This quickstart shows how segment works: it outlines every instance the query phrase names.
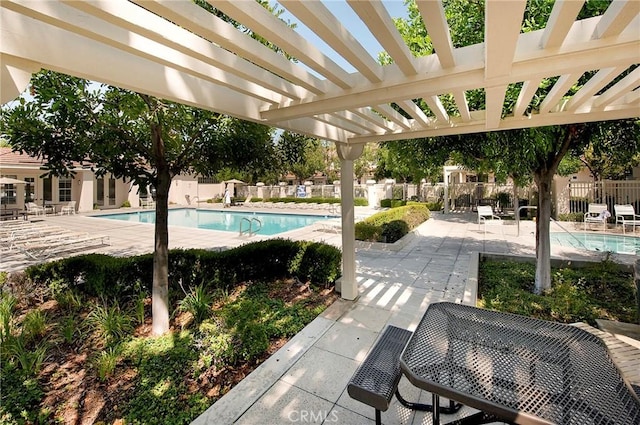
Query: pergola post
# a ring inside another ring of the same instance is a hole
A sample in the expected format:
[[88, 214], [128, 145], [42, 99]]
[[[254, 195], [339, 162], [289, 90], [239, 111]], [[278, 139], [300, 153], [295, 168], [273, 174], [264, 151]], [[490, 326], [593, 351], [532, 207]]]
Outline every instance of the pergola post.
[[337, 154], [340, 159], [341, 167], [340, 173], [341, 195], [342, 244], [342, 264], [343, 270], [340, 287], [341, 297], [348, 300], [354, 300], [358, 295], [358, 291], [356, 278], [355, 245], [354, 206], [354, 160], [360, 157], [363, 151], [364, 144], [350, 145], [336, 143]]

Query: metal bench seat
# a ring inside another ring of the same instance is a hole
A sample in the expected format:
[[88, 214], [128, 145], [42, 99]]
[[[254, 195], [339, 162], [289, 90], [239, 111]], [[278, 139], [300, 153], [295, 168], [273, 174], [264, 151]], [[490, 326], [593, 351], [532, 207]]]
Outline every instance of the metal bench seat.
[[348, 393], [352, 398], [376, 408], [376, 423], [381, 424], [380, 412], [388, 410], [392, 398], [396, 390], [402, 374], [400, 367], [399, 358], [411, 335], [411, 331], [393, 326], [387, 326], [366, 358], [352, 377], [347, 388]]

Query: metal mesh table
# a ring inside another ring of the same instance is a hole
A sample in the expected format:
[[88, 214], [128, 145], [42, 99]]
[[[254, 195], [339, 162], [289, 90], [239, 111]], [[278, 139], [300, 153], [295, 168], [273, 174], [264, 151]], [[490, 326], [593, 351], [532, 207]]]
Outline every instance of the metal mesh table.
[[594, 335], [572, 326], [450, 303], [437, 303], [429, 306], [401, 357], [401, 369], [413, 384], [434, 394], [446, 397], [491, 414], [502, 420], [516, 423], [549, 424], [640, 424], [640, 401], [613, 362], [604, 343]]

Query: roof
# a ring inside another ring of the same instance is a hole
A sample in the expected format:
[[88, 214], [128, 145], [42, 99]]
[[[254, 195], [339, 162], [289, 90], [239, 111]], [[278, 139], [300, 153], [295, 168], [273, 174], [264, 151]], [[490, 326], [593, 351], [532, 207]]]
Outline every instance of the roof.
[[[336, 142], [359, 143], [636, 117], [640, 115], [640, 69], [634, 68], [640, 53], [640, 2], [636, 0], [614, 0], [602, 16], [576, 21], [584, 1], [556, 1], [545, 28], [522, 34], [520, 29], [527, 0], [485, 0], [485, 37], [483, 43], [454, 48], [441, 1], [420, 0], [416, 1], [437, 53], [416, 59], [403, 41], [382, 1], [347, 0], [347, 4], [394, 60], [392, 65], [381, 66], [346, 24], [320, 1], [283, 0], [279, 2], [358, 71], [350, 72], [323, 53], [319, 43], [299, 35], [254, 1], [208, 0], [211, 5], [295, 57], [299, 62], [292, 62], [190, 1], [99, 0], [95, 1], [35, 1], [3, 0], [0, 4], [2, 103], [10, 100], [25, 88], [32, 72], [46, 68]], [[542, 102], [540, 111], [528, 112], [541, 80], [559, 77]], [[485, 90], [486, 109], [470, 110], [466, 93], [476, 89]], [[595, 74], [579, 91], [569, 96], [567, 91], [582, 75], [593, 70]], [[452, 95], [458, 111], [450, 115], [442, 105], [441, 95]], [[520, 91], [516, 104], [505, 104], [505, 92], [515, 88]], [[431, 111], [426, 114], [414, 101], [423, 98]], [[397, 113], [390, 105], [399, 105], [406, 114]], [[617, 77], [630, 70], [628, 75], [613, 84]]]
[[40, 159], [34, 158], [26, 154], [22, 154], [18, 152], [13, 152], [10, 147], [0, 147], [0, 166], [6, 167], [9, 166], [31, 166], [39, 168], [43, 165], [43, 161]]

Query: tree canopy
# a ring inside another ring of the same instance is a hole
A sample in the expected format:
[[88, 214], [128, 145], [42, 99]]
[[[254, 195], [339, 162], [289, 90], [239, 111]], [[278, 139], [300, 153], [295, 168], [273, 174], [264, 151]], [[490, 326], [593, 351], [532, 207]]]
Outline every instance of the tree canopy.
[[141, 187], [152, 186], [156, 191], [156, 210], [153, 289], [153, 330], [157, 335], [169, 330], [168, 296], [168, 195], [172, 179], [179, 174], [198, 174], [209, 177], [224, 167], [244, 168], [255, 165], [256, 158], [266, 158], [271, 141], [271, 128], [262, 125], [234, 119], [215, 113], [108, 86], [92, 89], [89, 81], [44, 70], [35, 75], [31, 84], [31, 101], [22, 100], [10, 109], [3, 109], [0, 124], [0, 131], [7, 136], [13, 149], [43, 159], [48, 174], [58, 176], [72, 175], [74, 163], [84, 164], [92, 168], [98, 176], [110, 173], [116, 178], [133, 181]]

